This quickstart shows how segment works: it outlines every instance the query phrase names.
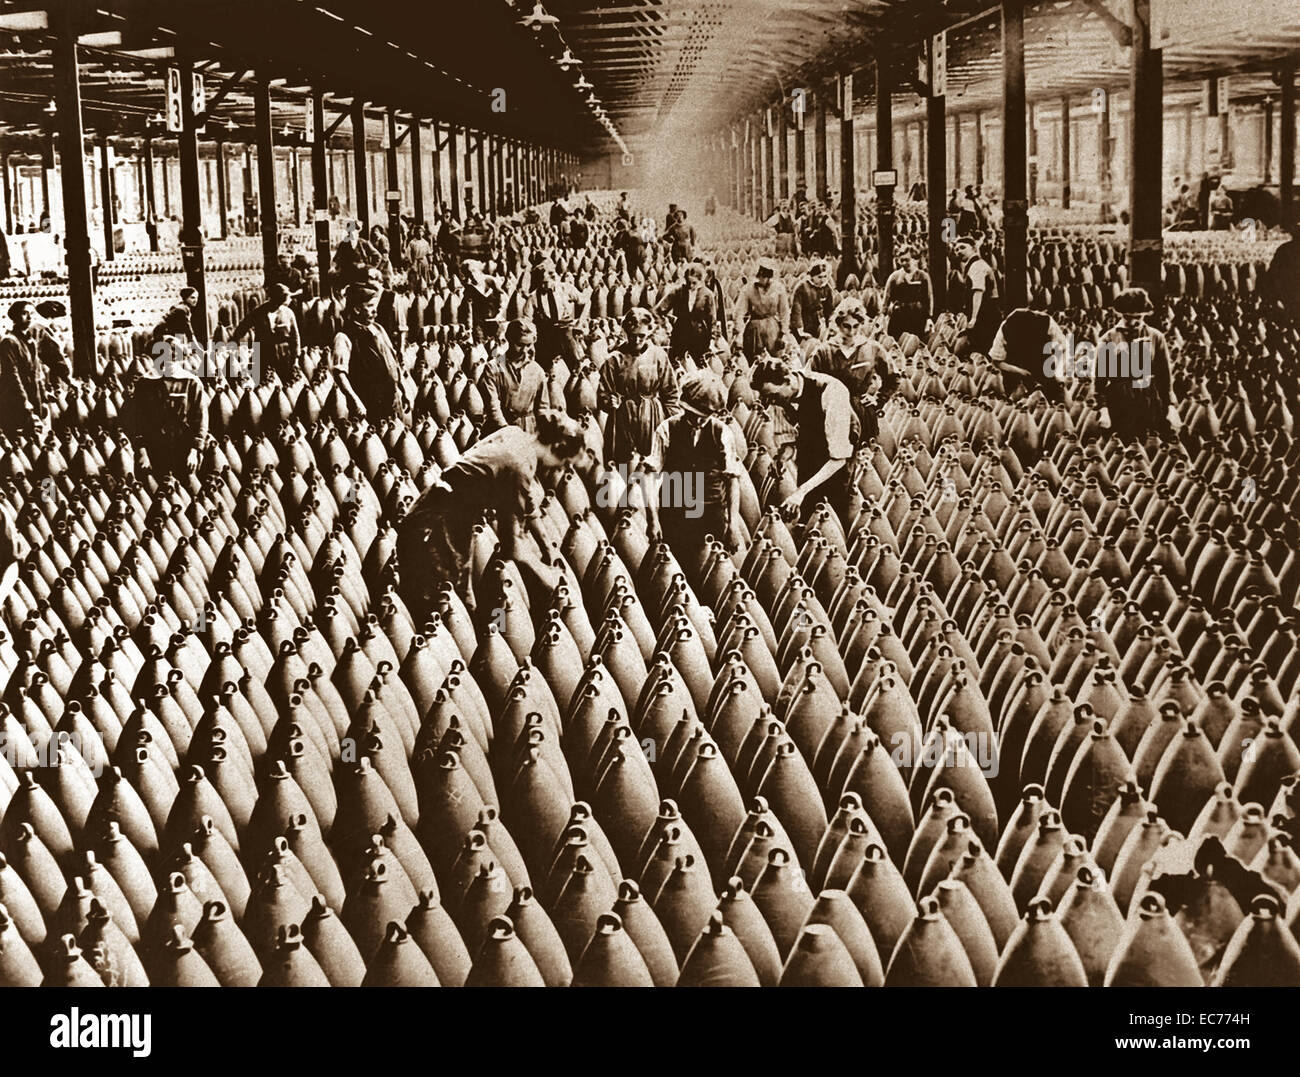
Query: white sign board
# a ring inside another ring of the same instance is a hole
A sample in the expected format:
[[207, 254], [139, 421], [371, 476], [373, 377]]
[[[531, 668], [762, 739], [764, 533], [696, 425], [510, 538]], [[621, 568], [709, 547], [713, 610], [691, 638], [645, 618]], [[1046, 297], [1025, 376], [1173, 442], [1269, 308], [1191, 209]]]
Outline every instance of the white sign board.
[[930, 91], [932, 97], [942, 97], [946, 95], [946, 30], [931, 38]]
[[167, 70], [166, 117], [166, 124], [168, 132], [179, 133], [183, 131], [183, 103], [181, 93], [181, 78], [180, 69], [170, 66]]

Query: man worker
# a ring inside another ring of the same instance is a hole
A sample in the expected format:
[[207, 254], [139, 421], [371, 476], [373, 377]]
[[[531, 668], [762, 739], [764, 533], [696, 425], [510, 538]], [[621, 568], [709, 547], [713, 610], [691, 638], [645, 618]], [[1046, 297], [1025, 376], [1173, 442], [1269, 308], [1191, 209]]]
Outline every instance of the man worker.
[[966, 356], [975, 353], [987, 355], [997, 330], [1001, 323], [1001, 300], [997, 277], [991, 266], [979, 253], [976, 240], [964, 235], [955, 242], [954, 247], [969, 294], [969, 304], [967, 310], [966, 346], [963, 350]]
[[65, 384], [74, 376], [63, 345], [50, 323], [52, 319], [68, 317], [66, 306], [58, 300], [47, 300], [35, 306], [35, 315], [32, 319], [28, 334], [38, 360], [44, 368], [47, 381], [57, 384]]
[[535, 359], [537, 334], [532, 322], [515, 318], [505, 329], [506, 352], [496, 360], [487, 364], [481, 378], [480, 387], [485, 403], [484, 434], [513, 425], [531, 433], [535, 433], [537, 414], [552, 406], [545, 372]]
[[1064, 402], [1064, 384], [1073, 370], [1074, 356], [1069, 353], [1069, 343], [1061, 328], [1048, 313], [1027, 308], [1018, 308], [1010, 313], [999, 328], [990, 348], [989, 357], [1002, 374], [1004, 386], [1011, 397], [1041, 391], [1048, 401]]
[[848, 387], [834, 376], [797, 368], [780, 359], [765, 357], [756, 362], [750, 381], [762, 401], [782, 415], [786, 439], [778, 448], [778, 455], [794, 450], [797, 487], [781, 506], [788, 518], [807, 518], [822, 499], [830, 503], [847, 529], [852, 522], [849, 516], [852, 482], [851, 461], [857, 424]]

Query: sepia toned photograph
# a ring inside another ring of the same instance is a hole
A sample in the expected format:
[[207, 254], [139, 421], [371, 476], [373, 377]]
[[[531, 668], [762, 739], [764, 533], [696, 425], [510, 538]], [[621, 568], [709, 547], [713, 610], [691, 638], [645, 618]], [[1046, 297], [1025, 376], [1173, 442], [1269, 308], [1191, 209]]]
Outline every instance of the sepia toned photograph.
[[[866, 1014], [924, 1044], [938, 1014], [998, 1037], [1061, 1035], [1060, 1007], [1075, 1013], [1081, 1060], [1175, 1050], [1223, 1058], [1286, 1042], [1300, 979], [1300, 214], [1295, 191], [1298, 0], [1, 0], [0, 17], [0, 987], [149, 987], [138, 993], [10, 992], [0, 1059], [105, 1047], [124, 1063], [192, 1058], [190, 987], [1021, 988], [1020, 993], [781, 994], [771, 1031]], [[276, 1012], [328, 1066], [330, 1024], [404, 1014], [389, 1048], [433, 1026], [510, 1028], [528, 1005], [552, 1022], [627, 1020], [623, 995], [498, 995], [463, 1007], [443, 994], [221, 994], [199, 1004], [219, 1027], [278, 1037]], [[755, 1022], [750, 1003], [648, 994], [644, 1022]]]

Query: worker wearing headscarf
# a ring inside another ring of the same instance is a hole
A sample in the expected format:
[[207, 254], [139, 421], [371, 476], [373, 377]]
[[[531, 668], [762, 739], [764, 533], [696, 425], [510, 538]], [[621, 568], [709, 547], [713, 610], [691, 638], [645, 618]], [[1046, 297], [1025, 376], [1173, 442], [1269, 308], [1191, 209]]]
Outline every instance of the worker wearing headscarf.
[[664, 349], [652, 343], [655, 325], [652, 313], [644, 308], [633, 308], [623, 318], [625, 341], [610, 356], [601, 370], [598, 391], [598, 406], [609, 414], [605, 429], [605, 463], [630, 463], [634, 454], [644, 457], [651, 449], [654, 432], [664, 420], [680, 410], [677, 372]]
[[821, 259], [815, 259], [810, 265], [805, 276], [796, 287], [791, 302], [790, 329], [799, 342], [822, 339], [836, 301], [835, 293], [830, 281], [827, 263]]

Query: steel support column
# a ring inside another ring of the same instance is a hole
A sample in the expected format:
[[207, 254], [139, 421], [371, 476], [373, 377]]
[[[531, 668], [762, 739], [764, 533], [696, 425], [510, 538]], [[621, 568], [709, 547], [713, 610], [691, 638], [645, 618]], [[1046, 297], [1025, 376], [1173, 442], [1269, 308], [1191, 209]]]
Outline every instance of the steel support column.
[[313, 126], [314, 137], [311, 148], [312, 192], [313, 198], [315, 243], [317, 256], [318, 294], [324, 299], [330, 294], [327, 286], [331, 265], [330, 229], [328, 210], [328, 199], [326, 130], [323, 92], [317, 89], [312, 92]]
[[795, 121], [795, 166], [794, 187], [796, 191], [802, 186], [806, 192], [808, 185], [807, 152], [806, 129], [808, 120], [809, 94], [805, 93], [802, 99], [802, 110]]
[[1273, 128], [1273, 102], [1271, 98], [1265, 98], [1263, 105], [1263, 119], [1264, 125], [1262, 153], [1263, 157], [1262, 172], [1262, 182], [1267, 187], [1271, 182], [1274, 149]]
[[789, 144], [786, 104], [783, 100], [779, 112], [778, 137], [780, 141], [778, 158], [780, 199], [785, 200], [791, 196], [790, 177]]
[[43, 141], [41, 158], [42, 168], [41, 178], [42, 186], [42, 224], [43, 228], [48, 222], [52, 227], [52, 204], [50, 192], [49, 178], [55, 167], [54, 129], [51, 123], [46, 129]]
[[764, 109], [762, 139], [765, 155], [763, 179], [763, 209], [762, 216], [765, 221], [774, 211], [777, 191], [776, 146], [776, 137], [775, 130], [769, 135], [767, 126], [770, 110]]
[[178, 140], [182, 224], [180, 232], [182, 259], [188, 285], [198, 292], [197, 312], [191, 318], [196, 337], [205, 345], [209, 338], [209, 325], [204, 258], [204, 240], [199, 177], [197, 118], [192, 110], [193, 98], [188, 91], [192, 84], [192, 64], [186, 59], [179, 64], [181, 77], [182, 131]]
[[[887, 54], [879, 53], [876, 59], [876, 169], [882, 171], [893, 170], [892, 87]], [[877, 206], [877, 247], [878, 251], [877, 280], [882, 287], [893, 271], [895, 196], [895, 185], [876, 186]]]
[[255, 129], [257, 145], [259, 202], [265, 286], [269, 287], [276, 279], [279, 248], [272, 110], [270, 98], [269, 76], [260, 73], [254, 88], [255, 110]]
[[1281, 126], [1279, 144], [1279, 193], [1281, 220], [1284, 225], [1289, 225], [1295, 220], [1294, 207], [1294, 183], [1296, 150], [1295, 79], [1295, 63], [1290, 63], [1283, 66], [1280, 73], [1280, 116]]
[[842, 80], [840, 127], [841, 259], [836, 282], [841, 286], [848, 275], [857, 274], [858, 266], [856, 237], [857, 233], [856, 200], [855, 147], [853, 124], [853, 104], [850, 75], [847, 81]]
[[0, 175], [2, 175], [2, 184], [4, 207], [5, 230], [7, 234], [13, 234], [13, 208], [9, 157], [8, 150], [0, 150]]
[[147, 136], [144, 140], [145, 205], [145, 220], [150, 252], [157, 253], [159, 249], [158, 229], [156, 211], [154, 169], [153, 140], [151, 136]]
[[386, 112], [387, 136], [387, 147], [385, 157], [385, 202], [387, 213], [387, 227], [390, 259], [390, 263], [395, 266], [399, 264], [402, 258], [399, 239], [401, 228], [401, 199], [398, 154], [397, 131], [397, 122], [395, 110], [390, 106]]
[[1132, 284], [1148, 289], [1159, 318], [1162, 311], [1162, 194], [1163, 86], [1162, 51], [1151, 47], [1150, 20], [1151, 0], [1130, 0], [1132, 36], [1131, 105], [1129, 172], [1131, 229], [1129, 273]]
[[475, 169], [477, 185], [477, 206], [480, 214], [487, 214], [488, 194], [489, 196], [485, 164], [485, 149], [484, 142], [486, 136], [480, 132], [478, 136], [475, 154]]
[[1072, 174], [1071, 145], [1071, 102], [1068, 94], [1061, 97], [1061, 127], [1060, 131], [1061, 145], [1061, 172], [1062, 194], [1062, 208], [1069, 209], [1071, 202], [1071, 178]]
[[1036, 106], [1031, 102], [1028, 106], [1028, 196], [1029, 206], [1037, 204], [1037, 189], [1039, 170], [1038, 158], [1039, 146]]
[[295, 227], [302, 227], [302, 210], [300, 157], [296, 148], [289, 149], [288, 160], [290, 175]]
[[77, 54], [77, 27], [73, 0], [61, 0], [50, 7], [49, 15], [54, 36], [52, 54], [57, 127], [63, 162], [62, 191], [64, 210], [64, 246], [69, 279], [69, 310], [73, 339], [73, 371], [84, 378], [96, 374], [97, 362], [86, 184], [83, 163], [83, 135]]
[[410, 129], [410, 146], [413, 192], [413, 215], [415, 224], [422, 226], [425, 222], [425, 215], [422, 146], [422, 120], [416, 114], [412, 119], [412, 125]]
[[945, 309], [948, 265], [947, 237], [955, 234], [955, 223], [951, 226], [944, 224], [947, 211], [946, 186], [946, 100], [944, 96], [930, 96], [927, 101], [926, 136], [927, 140], [926, 167], [928, 234], [928, 266], [936, 312]]
[[963, 174], [962, 120], [962, 116], [954, 113], [953, 117], [954, 147], [953, 160], [954, 164], [953, 181], [953, 187], [960, 190], [962, 186]]
[[459, 220], [461, 216], [462, 209], [461, 204], [460, 159], [459, 137], [456, 124], [450, 122], [448, 148], [451, 207], [453, 216]]
[[[100, 158], [101, 207], [105, 249], [105, 260], [110, 262], [114, 260], [112, 197], [112, 189], [109, 164], [107, 134], [101, 133], [98, 138]], [[48, 214], [48, 193], [46, 193], [46, 208], [44, 212]], [[42, 169], [42, 176], [46, 174]]]
[[445, 204], [443, 196], [443, 182], [441, 137], [442, 139], [441, 124], [436, 120], [431, 123], [431, 153], [433, 188], [433, 204], [435, 216], [440, 217]]
[[219, 228], [220, 237], [224, 240], [228, 238], [228, 221], [229, 211], [228, 188], [228, 178], [226, 168], [225, 145], [220, 133], [220, 125], [214, 125], [216, 158], [217, 182], [217, 197], [220, 221]]
[[353, 196], [358, 227], [362, 235], [368, 234], [370, 226], [370, 209], [367, 168], [365, 102], [359, 97], [354, 97], [351, 106], [351, 123], [353, 146], [354, 180], [355, 192]]
[[827, 136], [827, 112], [826, 91], [824, 87], [817, 92], [814, 138], [814, 171], [817, 199], [823, 203], [829, 203], [828, 175], [829, 171]]
[[1105, 223], [1114, 216], [1111, 210], [1113, 184], [1112, 175], [1111, 130], [1111, 93], [1104, 91], [1101, 100], [1102, 106], [1098, 115], [1098, 179], [1100, 210], [1100, 221]]
[[1024, 49], [1024, 0], [1002, 0], [1003, 106], [1002, 126], [1004, 221], [1004, 287], [1008, 310], [1026, 306], [1028, 297], [1027, 286], [1028, 207], [1026, 184], [1026, 116]]

